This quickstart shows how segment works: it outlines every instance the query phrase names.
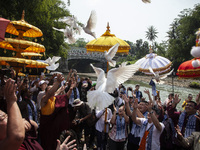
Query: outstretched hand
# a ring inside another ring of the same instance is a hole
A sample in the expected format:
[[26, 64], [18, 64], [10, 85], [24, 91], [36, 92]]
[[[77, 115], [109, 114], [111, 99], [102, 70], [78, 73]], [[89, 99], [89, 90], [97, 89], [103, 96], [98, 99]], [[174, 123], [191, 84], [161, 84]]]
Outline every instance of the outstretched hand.
[[16, 86], [15, 81], [10, 78], [10, 79], [7, 80], [4, 88], [4, 95], [6, 99], [7, 103], [17, 102], [15, 101], [17, 101], [17, 97], [15, 93], [17, 85]]
[[180, 98], [179, 100], [179, 95], [177, 94], [175, 94], [174, 101], [175, 104], [178, 104], [181, 100]]
[[134, 101], [133, 108], [136, 109], [138, 108], [138, 101], [137, 97]]
[[67, 141], [71, 138], [70, 137], [69, 135], [61, 145], [60, 140], [57, 140], [57, 146], [56, 150], [71, 150], [69, 149], [77, 150], [76, 145], [77, 144], [73, 144], [77, 141], [75, 140], [73, 140], [69, 142]]
[[64, 79], [63, 75], [61, 74], [57, 74], [57, 82], [61, 83]]
[[125, 95], [127, 94], [123, 94], [122, 97], [123, 100], [127, 103], [129, 103], [129, 98]]
[[149, 90], [147, 89], [145, 89], [144, 92], [145, 93], [148, 95], [150, 94]]

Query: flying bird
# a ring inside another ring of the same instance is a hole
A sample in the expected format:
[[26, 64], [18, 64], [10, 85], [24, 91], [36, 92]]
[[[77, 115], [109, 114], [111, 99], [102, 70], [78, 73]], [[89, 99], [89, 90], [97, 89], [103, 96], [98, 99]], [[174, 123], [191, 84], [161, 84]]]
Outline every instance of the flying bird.
[[93, 12], [92, 10], [89, 18], [87, 22], [87, 25], [84, 27], [83, 28], [84, 32], [92, 36], [96, 39], [96, 35], [94, 31], [93, 33], [92, 31], [96, 26], [97, 19], [96, 15], [96, 11], [93, 10]]
[[55, 63], [62, 57], [54, 56], [53, 55], [52, 60], [50, 57], [44, 61], [50, 65], [45, 67], [49, 70], [55, 70], [59, 67], [59, 63]]
[[163, 84], [164, 82], [165, 81], [160, 81], [164, 79], [173, 72], [174, 69], [173, 69], [169, 72], [165, 74], [161, 75], [158, 74], [160, 73], [155, 73], [151, 67], [149, 65], [149, 68], [148, 68], [150, 72], [154, 75], [154, 80], [155, 78], [154, 82], [156, 83]]
[[135, 72], [139, 69], [139, 66], [135, 64], [130, 65], [126, 65], [126, 62], [123, 62], [118, 68], [114, 68], [108, 71], [107, 75], [107, 79], [105, 76], [105, 71], [100, 68], [95, 67], [91, 64], [90, 64], [97, 76], [96, 90], [92, 91], [88, 91], [87, 95], [88, 103], [91, 108], [95, 108], [101, 110], [109, 106], [114, 101], [114, 97], [107, 93], [113, 93], [113, 92], [118, 86], [126, 81], [131, 77], [132, 77]]
[[64, 22], [68, 25], [73, 29], [80, 35], [81, 31], [81, 28], [78, 24], [77, 18], [73, 15], [72, 17], [70, 16], [69, 16], [65, 18], [67, 19], [62, 21]]
[[58, 29], [54, 27], [52, 28], [55, 30], [61, 32], [63, 32], [65, 36], [68, 40], [70, 44], [74, 44], [76, 41], [75, 37], [74, 39], [74, 34], [73, 29], [68, 27], [67, 25], [66, 28], [67, 29]]
[[145, 3], [151, 3], [151, 0], [141, 0]]
[[106, 50], [104, 54], [104, 55], [106, 59], [111, 67], [115, 67], [116, 65], [116, 61], [112, 60], [114, 57], [118, 49], [119, 45], [119, 43], [116, 44], [110, 48], [108, 52]]

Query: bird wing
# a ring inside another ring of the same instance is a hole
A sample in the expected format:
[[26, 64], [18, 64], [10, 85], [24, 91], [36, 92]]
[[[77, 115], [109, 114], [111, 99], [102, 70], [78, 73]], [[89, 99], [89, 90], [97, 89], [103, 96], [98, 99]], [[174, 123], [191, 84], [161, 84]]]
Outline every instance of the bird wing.
[[44, 61], [50, 65], [52, 61], [50, 57]]
[[52, 58], [52, 62], [55, 63], [62, 57], [54, 56]]
[[52, 27], [53, 29], [57, 31], [65, 33], [63, 32], [66, 30], [62, 29], [58, 29], [54, 27]]
[[55, 63], [57, 64], [53, 64], [49, 66], [46, 66], [46, 69], [51, 70], [52, 70], [52, 71], [57, 69], [59, 67], [59, 63]]
[[110, 56], [111, 60], [115, 55], [118, 49], [119, 45], [119, 43], [116, 44], [110, 48], [108, 52], [106, 53]]
[[104, 70], [103, 70], [100, 68], [95, 67], [91, 64], [90, 64], [93, 69], [95, 72], [97, 76], [97, 80], [96, 89], [98, 89], [102, 84], [106, 82], [106, 80]]
[[128, 80], [131, 76], [132, 77], [135, 72], [138, 71], [139, 67], [139, 66], [135, 64], [127, 65], [126, 66], [126, 62], [123, 62], [121, 66], [118, 67], [120, 68], [114, 68], [109, 71], [108, 70], [107, 77], [106, 87], [105, 91], [109, 93], [112, 93], [115, 89], [116, 88], [121, 84]]
[[165, 74], [160, 77], [160, 79], [164, 79], [174, 71], [174, 70], [173, 68], [170, 72]]
[[66, 29], [64, 33], [65, 36], [67, 37], [70, 44], [74, 44], [76, 41], [76, 39], [74, 37], [74, 33], [72, 28], [70, 28], [66, 27]]
[[73, 26], [74, 22], [74, 18], [70, 16], [67, 16], [65, 21], [64, 19], [64, 22], [70, 26]]
[[94, 10], [92, 10], [89, 18], [87, 22], [86, 28], [90, 30], [94, 29], [96, 26], [97, 19], [96, 15], [96, 11]]
[[148, 68], [151, 73], [155, 76], [156, 76], [156, 75], [151, 67], [149, 66]]

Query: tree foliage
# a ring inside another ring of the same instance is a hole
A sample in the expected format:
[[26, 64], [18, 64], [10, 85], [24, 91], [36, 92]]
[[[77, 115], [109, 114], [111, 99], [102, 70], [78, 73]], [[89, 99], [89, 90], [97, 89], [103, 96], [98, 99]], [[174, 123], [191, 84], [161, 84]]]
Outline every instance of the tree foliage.
[[179, 65], [183, 62], [188, 60], [192, 58], [192, 57], [190, 54], [191, 47], [195, 45], [195, 37], [196, 39], [195, 33], [198, 29], [200, 26], [200, 4], [197, 4], [194, 9], [185, 9], [179, 13], [179, 18], [176, 18], [172, 24], [171, 23], [170, 28], [168, 32], [168, 48], [167, 55], [172, 61], [173, 59], [173, 64], [175, 64], [175, 68], [177, 69]]
[[[67, 9], [65, 3], [60, 0], [11, 0], [7, 0], [5, 1], [0, 1], [0, 5], [1, 7], [0, 11], [1, 17], [8, 19], [12, 21], [15, 20], [20, 20], [22, 15], [22, 11], [25, 10], [25, 21], [39, 28], [43, 33], [43, 37], [44, 41], [40, 40], [43, 38], [37, 38], [37, 42], [45, 46], [46, 50], [46, 54], [49, 56], [55, 55], [59, 56], [66, 57], [68, 45], [64, 42], [64, 37], [63, 33], [54, 30], [51, 28], [55, 26], [61, 28], [62, 28], [66, 27], [64, 23], [58, 21], [59, 18], [62, 18], [70, 15], [70, 13]], [[33, 41], [36, 39], [32, 39]]]
[[154, 26], [150, 26], [150, 28], [149, 26], [146, 32], [146, 38], [150, 41], [152, 42], [152, 47], [153, 45], [153, 40], [154, 42], [157, 37], [157, 33], [158, 34], [157, 30]]
[[136, 42], [134, 46], [135, 53], [136, 57], [136, 59], [139, 59], [143, 57], [147, 54], [149, 53], [149, 45], [147, 41], [142, 42], [144, 41], [141, 39], [138, 40], [136, 40]]

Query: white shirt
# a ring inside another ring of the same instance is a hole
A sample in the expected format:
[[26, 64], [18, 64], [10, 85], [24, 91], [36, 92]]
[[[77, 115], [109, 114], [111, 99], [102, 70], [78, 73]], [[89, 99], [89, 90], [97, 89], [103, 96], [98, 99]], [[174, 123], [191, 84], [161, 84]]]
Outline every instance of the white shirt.
[[37, 100], [37, 109], [40, 110], [41, 110], [41, 103], [40, 105], [42, 97], [45, 95], [45, 91], [41, 91], [38, 93]]
[[[98, 130], [100, 132], [104, 131], [104, 126], [105, 118], [105, 114], [104, 110], [106, 109], [99, 111], [97, 111], [96, 115], [98, 119], [99, 117], [101, 118], [97, 121], [95, 126], [96, 130]], [[108, 133], [109, 129], [109, 127], [110, 121], [112, 117], [112, 113], [111, 109], [107, 108], [107, 120], [106, 118], [107, 122], [109, 122], [106, 126], [106, 133]]]
[[[152, 137], [151, 150], [159, 150], [160, 148], [160, 136], [163, 131], [165, 127], [163, 123], [160, 122], [160, 124], [162, 127], [161, 133], [158, 129], [157, 131], [157, 128], [153, 125], [154, 126], [153, 129]], [[153, 123], [152, 121], [152, 123], [148, 123], [146, 129], [147, 130], [150, 128]], [[144, 118], [138, 118], [141, 120], [141, 124], [143, 124], [145, 120], [148, 120]], [[146, 148], [144, 149], [147, 149], [147, 141], [146, 144]], [[148, 141], [148, 138], [147, 139]], [[141, 142], [141, 139], [140, 140]]]

